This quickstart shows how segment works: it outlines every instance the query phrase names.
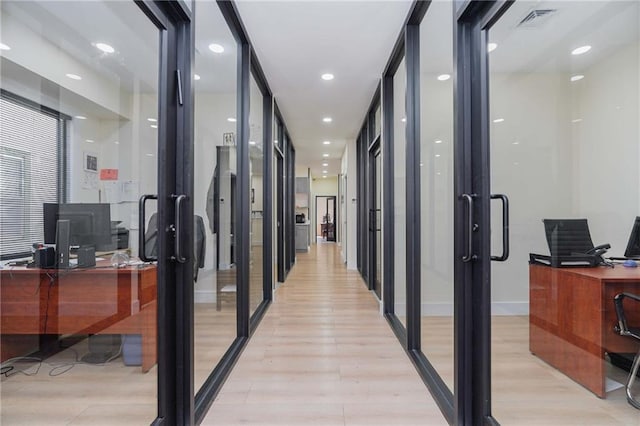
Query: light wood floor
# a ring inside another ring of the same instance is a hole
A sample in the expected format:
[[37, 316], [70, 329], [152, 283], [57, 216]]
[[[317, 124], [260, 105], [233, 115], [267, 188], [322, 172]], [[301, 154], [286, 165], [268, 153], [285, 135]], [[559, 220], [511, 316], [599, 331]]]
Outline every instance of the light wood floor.
[[385, 320], [379, 313], [378, 303], [368, 291], [358, 273], [346, 270], [339, 258], [336, 244], [320, 244], [314, 246], [309, 254], [297, 254], [297, 262], [284, 284], [277, 290], [276, 298], [202, 424], [227, 426], [242, 424], [265, 425], [442, 425], [447, 424]]

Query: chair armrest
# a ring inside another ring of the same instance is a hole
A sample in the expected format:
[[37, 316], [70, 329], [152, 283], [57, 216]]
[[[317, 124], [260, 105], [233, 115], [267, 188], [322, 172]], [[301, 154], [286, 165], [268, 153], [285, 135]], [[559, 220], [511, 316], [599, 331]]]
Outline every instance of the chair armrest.
[[618, 293], [614, 298], [614, 302], [618, 323], [615, 328], [616, 332], [617, 332], [621, 335], [630, 335], [631, 333], [629, 329], [627, 324], [626, 319], [624, 312], [623, 303], [624, 298], [628, 298], [640, 303], [640, 295], [636, 295], [631, 293]]

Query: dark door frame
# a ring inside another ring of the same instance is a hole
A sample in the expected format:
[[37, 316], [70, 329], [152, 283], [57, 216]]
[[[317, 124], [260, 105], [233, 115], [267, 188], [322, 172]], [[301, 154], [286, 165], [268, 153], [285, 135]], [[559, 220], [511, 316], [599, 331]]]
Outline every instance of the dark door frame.
[[[337, 229], [338, 229], [336, 213], [337, 215], [337, 196], [333, 195], [315, 195], [315, 218], [317, 222], [318, 214], [318, 198], [326, 198], [325, 212], [328, 212], [329, 208], [329, 200], [333, 199], [334, 204], [333, 205], [333, 218], [334, 228], [333, 239], [329, 239], [327, 236], [327, 241], [336, 242]], [[314, 242], [317, 238], [317, 227], [314, 231]], [[316, 222], [316, 226], [319, 224]]]
[[381, 188], [377, 188], [376, 158], [381, 155], [381, 150], [380, 135], [378, 135], [369, 147], [367, 161], [368, 159], [368, 174], [369, 184], [367, 185], [368, 199], [368, 213], [367, 220], [368, 224], [367, 229], [369, 233], [368, 244], [369, 256], [369, 276], [368, 285], [369, 289], [374, 291], [379, 299], [382, 300], [381, 285], [381, 281], [382, 277], [378, 277], [377, 252], [377, 233], [382, 231], [378, 222], [378, 210], [376, 204], [376, 192]]

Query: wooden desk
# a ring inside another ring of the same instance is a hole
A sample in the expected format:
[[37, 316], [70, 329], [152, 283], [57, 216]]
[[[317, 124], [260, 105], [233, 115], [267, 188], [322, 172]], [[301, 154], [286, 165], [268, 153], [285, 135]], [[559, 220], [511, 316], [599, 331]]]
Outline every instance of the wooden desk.
[[[626, 268], [617, 264], [615, 268], [602, 267], [590, 268], [555, 268], [539, 265], [530, 265], [529, 271], [530, 295], [530, 351], [574, 380], [601, 398], [605, 398], [605, 352], [637, 352], [637, 345], [630, 339], [619, 336], [613, 330], [616, 320], [613, 298], [617, 294], [624, 291], [640, 294], [640, 268]], [[640, 310], [626, 311], [629, 324], [640, 324]]]
[[157, 272], [155, 266], [117, 268], [105, 267], [104, 261], [95, 268], [63, 270], [16, 267], [0, 270], [0, 331], [3, 342], [3, 361], [9, 354], [9, 348], [4, 345], [10, 335], [111, 334], [140, 334], [142, 338], [142, 369], [145, 373], [156, 363], [157, 341]]

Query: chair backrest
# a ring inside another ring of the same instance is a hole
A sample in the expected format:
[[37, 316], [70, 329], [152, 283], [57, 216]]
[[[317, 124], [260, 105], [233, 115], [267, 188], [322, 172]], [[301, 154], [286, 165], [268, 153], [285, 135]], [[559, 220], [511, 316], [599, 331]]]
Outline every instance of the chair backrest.
[[583, 254], [594, 248], [590, 234], [587, 219], [543, 219], [546, 237], [551, 256], [568, 256], [575, 253], [579, 253]]

